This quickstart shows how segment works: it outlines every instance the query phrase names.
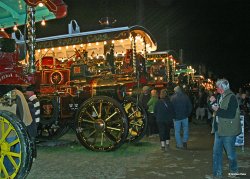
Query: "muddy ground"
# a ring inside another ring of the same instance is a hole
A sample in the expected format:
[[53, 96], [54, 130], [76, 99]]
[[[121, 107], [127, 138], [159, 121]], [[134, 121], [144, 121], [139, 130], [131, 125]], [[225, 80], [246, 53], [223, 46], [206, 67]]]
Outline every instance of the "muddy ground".
[[[117, 150], [112, 152], [93, 152], [86, 149], [78, 143], [75, 134], [71, 131], [57, 141], [38, 144], [38, 157], [34, 163], [27, 179], [121, 179], [125, 178], [132, 179], [161, 179], [165, 178], [174, 179], [212, 179], [212, 156], [213, 136], [210, 132], [210, 126], [206, 124], [195, 124], [193, 121], [190, 125], [190, 140], [188, 144], [188, 150], [177, 150], [175, 147], [175, 141], [172, 133], [171, 147], [169, 151], [165, 152], [161, 152], [158, 136], [145, 137], [137, 144], [125, 144]], [[250, 178], [250, 131], [245, 134], [245, 148], [237, 147], [239, 169], [241, 175], [237, 178]], [[224, 178], [228, 178], [228, 165], [226, 157], [224, 157]]]

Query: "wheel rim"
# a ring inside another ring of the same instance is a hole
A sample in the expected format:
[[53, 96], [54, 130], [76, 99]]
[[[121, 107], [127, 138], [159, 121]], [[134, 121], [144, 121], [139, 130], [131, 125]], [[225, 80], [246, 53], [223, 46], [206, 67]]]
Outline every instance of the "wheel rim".
[[22, 160], [21, 155], [22, 151], [21, 150], [21, 143], [17, 133], [14, 127], [8, 120], [1, 116], [0, 117], [0, 129], [1, 127], [0, 134], [0, 178], [14, 178], [17, 174], [20, 168], [21, 160]]
[[123, 104], [123, 106], [128, 117], [129, 123], [129, 133], [127, 139], [127, 141], [132, 142], [136, 142], [141, 139], [144, 135], [146, 130], [147, 124], [147, 117], [146, 112], [143, 108], [142, 106], [137, 103], [136, 104], [136, 99], [130, 98], [125, 98]]
[[108, 151], [112, 150], [116, 148], [122, 144], [126, 138], [128, 130], [128, 127], [126, 115], [124, 111], [120, 105], [115, 103], [114, 101], [110, 100], [111, 98], [95, 97], [86, 101], [80, 108], [78, 112], [77, 119], [77, 126], [76, 130], [78, 138], [83, 145], [89, 149], [96, 151]]
[[42, 124], [38, 126], [38, 138], [44, 140], [46, 140], [57, 139], [61, 137], [65, 134], [70, 130], [70, 126], [66, 124], [58, 125], [53, 124], [51, 125], [42, 125]]

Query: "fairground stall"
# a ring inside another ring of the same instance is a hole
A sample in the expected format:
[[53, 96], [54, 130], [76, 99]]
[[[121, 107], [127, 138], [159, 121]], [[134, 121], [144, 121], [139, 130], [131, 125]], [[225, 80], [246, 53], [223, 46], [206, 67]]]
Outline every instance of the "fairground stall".
[[[31, 0], [0, 0], [0, 24], [1, 28], [0, 35], [0, 109], [0, 179], [11, 179], [15, 178], [20, 179], [26, 178], [31, 168], [34, 154], [34, 145], [27, 131], [26, 124], [15, 115], [16, 109], [16, 97], [17, 95], [13, 89], [20, 88], [33, 84], [35, 81], [34, 61], [35, 27], [35, 23], [43, 20], [43, 16], [48, 19], [46, 20], [64, 17], [67, 13], [67, 7], [62, 0], [41, 1]], [[23, 52], [21, 47], [16, 45], [15, 40], [10, 38], [9, 34], [5, 32], [6, 28], [13, 28], [13, 30], [17, 31], [19, 25], [23, 25], [27, 33], [27, 45], [29, 48], [29, 58], [26, 68], [19, 63], [24, 58], [23, 54], [27, 52]], [[37, 5], [41, 2], [40, 6]]]

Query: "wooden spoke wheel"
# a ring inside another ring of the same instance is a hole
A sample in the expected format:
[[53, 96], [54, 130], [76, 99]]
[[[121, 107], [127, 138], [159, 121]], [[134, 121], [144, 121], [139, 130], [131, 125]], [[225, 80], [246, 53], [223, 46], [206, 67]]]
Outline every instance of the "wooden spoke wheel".
[[0, 111], [0, 179], [13, 178], [26, 178], [31, 168], [33, 160], [32, 155], [33, 150], [30, 138], [22, 121], [19, 120], [13, 113], [6, 111]]
[[55, 96], [40, 96], [39, 99], [41, 108], [41, 112], [40, 119], [41, 117], [40, 123], [38, 127], [38, 138], [41, 140], [45, 140], [58, 139], [69, 131], [70, 127], [68, 124], [62, 121], [59, 121], [59, 104], [57, 101], [57, 97]]
[[120, 147], [124, 142], [127, 136], [128, 132], [128, 121], [124, 110], [120, 103], [113, 99], [109, 97], [105, 96], [96, 96], [87, 100], [82, 104], [77, 113], [76, 118], [76, 134], [78, 138], [82, 145], [91, 150], [96, 151], [111, 151], [116, 149]]
[[41, 111], [40, 118], [40, 123], [44, 125], [51, 125], [55, 123], [58, 119], [59, 115], [59, 105], [57, 101], [57, 97], [55, 96], [43, 96], [39, 97]]
[[38, 129], [38, 137], [36, 137], [40, 140], [49, 140], [58, 139], [64, 135], [71, 129], [70, 125], [62, 123], [58, 123], [60, 124], [53, 124], [47, 125], [39, 124]]
[[142, 139], [146, 132], [147, 127], [148, 123], [147, 115], [146, 111], [143, 107], [141, 103], [137, 102], [138, 101], [134, 98], [130, 97], [125, 97], [123, 102], [123, 106], [127, 115], [129, 122], [129, 131], [128, 136], [126, 141], [129, 142], [135, 143]]

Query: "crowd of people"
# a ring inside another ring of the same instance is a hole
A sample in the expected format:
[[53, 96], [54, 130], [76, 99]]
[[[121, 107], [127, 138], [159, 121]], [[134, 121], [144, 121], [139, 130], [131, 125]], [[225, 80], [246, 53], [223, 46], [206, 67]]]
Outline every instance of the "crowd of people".
[[147, 86], [145, 86], [143, 92], [139, 98], [147, 110], [149, 118], [149, 125], [147, 131], [147, 136], [154, 135], [156, 132], [159, 136], [161, 150], [168, 151], [170, 147], [170, 131], [173, 124], [176, 147], [174, 148], [186, 150], [189, 136], [189, 123], [193, 118], [197, 121], [204, 121], [209, 123], [211, 127], [211, 132], [214, 136], [213, 155], [213, 174], [214, 178], [222, 178], [223, 164], [223, 149], [225, 150], [229, 163], [229, 173], [233, 175], [238, 173], [237, 154], [236, 155], [235, 144], [236, 138], [242, 131], [240, 117], [240, 115], [244, 115], [245, 123], [245, 127], [248, 129], [250, 105], [249, 90], [244, 91], [240, 88], [238, 93], [233, 92], [230, 88], [228, 80], [224, 79], [219, 79], [216, 83], [216, 90], [212, 91], [211, 90], [207, 91], [201, 88], [197, 94], [198, 95], [191, 95], [185, 92], [179, 85], [174, 88], [174, 94], [168, 95], [167, 90], [163, 88], [159, 93], [155, 89], [151, 89]]
[[[169, 149], [170, 137], [170, 130], [173, 126], [175, 130], [176, 147], [179, 149], [187, 149], [187, 145], [189, 134], [189, 121], [188, 117], [191, 115], [193, 107], [192, 103], [188, 95], [184, 92], [180, 86], [176, 86], [174, 89], [174, 94], [168, 96], [167, 89], [161, 89], [159, 96], [157, 90], [152, 89], [148, 86], [144, 86], [140, 95], [139, 100], [147, 111], [148, 119], [148, 127], [146, 133], [147, 137], [155, 134], [159, 134], [161, 146], [161, 149], [165, 151]], [[180, 135], [183, 133], [183, 136]]]

